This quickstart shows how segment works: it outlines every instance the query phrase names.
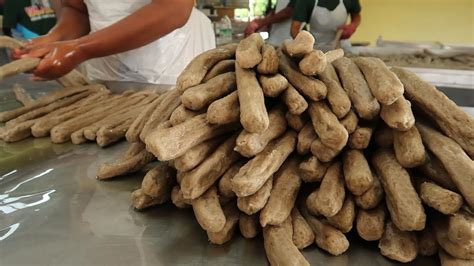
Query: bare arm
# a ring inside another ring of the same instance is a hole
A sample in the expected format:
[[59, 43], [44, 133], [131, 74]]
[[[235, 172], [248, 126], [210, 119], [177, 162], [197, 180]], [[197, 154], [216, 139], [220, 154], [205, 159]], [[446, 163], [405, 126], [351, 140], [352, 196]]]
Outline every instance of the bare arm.
[[[59, 23], [49, 34], [55, 40], [30, 46], [24, 56], [44, 58], [34, 72], [36, 76], [47, 79], [54, 79], [67, 73], [79, 64], [88, 59], [102, 57], [127, 51], [138, 48], [152, 42], [182, 26], [187, 22], [194, 4], [194, 0], [154, 0], [127, 17], [110, 26], [96, 32], [87, 35], [90, 31], [87, 9], [82, 0], [66, 0]], [[78, 25], [74, 25], [71, 21], [77, 21]]]
[[295, 38], [298, 34], [300, 31], [302, 26], [302, 22], [301, 21], [293, 20], [291, 24], [290, 33], [293, 38]]
[[339, 28], [343, 30], [343, 32], [341, 38], [344, 39], [348, 39], [353, 35], [360, 24], [361, 22], [361, 17], [360, 13], [352, 13], [350, 14], [351, 18], [351, 23], [344, 25]]
[[275, 23], [278, 23], [290, 18], [293, 12], [293, 8], [292, 6], [288, 6], [283, 9], [278, 12], [277, 12], [262, 19], [258, 22], [260, 28], [271, 25]]

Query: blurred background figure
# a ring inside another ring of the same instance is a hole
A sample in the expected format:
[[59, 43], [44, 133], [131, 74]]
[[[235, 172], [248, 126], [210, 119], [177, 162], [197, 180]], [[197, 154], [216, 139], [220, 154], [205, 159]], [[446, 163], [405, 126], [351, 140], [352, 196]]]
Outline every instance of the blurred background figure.
[[[303, 26], [309, 26], [310, 31], [316, 39], [316, 47], [323, 50], [327, 47], [336, 39], [349, 39], [355, 32], [361, 22], [361, 6], [359, 0], [298, 0], [294, 8], [291, 26], [291, 36], [294, 37], [300, 32]], [[350, 23], [346, 24], [346, 23], [350, 15]]]
[[23, 39], [31, 39], [48, 33], [56, 23], [56, 13], [50, 1], [46, 0], [4, 0], [3, 11], [3, 31], [5, 35], [10, 36], [14, 35], [12, 30], [16, 30], [17, 35], [15, 37]]
[[[263, 18], [257, 18], [251, 21], [245, 30], [245, 35], [247, 36], [255, 32], [265, 29], [269, 30], [269, 38], [267, 41], [274, 45], [280, 45], [283, 41], [283, 40], [291, 38], [290, 34], [291, 18], [296, 1], [297, 0], [278, 0], [276, 4], [275, 8], [270, 9], [266, 16]], [[271, 2], [267, 5], [271, 7]]]

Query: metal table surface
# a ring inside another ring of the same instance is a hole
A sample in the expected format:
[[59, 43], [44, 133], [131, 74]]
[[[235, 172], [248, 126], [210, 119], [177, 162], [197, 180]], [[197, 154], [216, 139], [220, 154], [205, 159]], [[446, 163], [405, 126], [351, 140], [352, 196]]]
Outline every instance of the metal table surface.
[[[169, 204], [137, 212], [130, 207], [130, 192], [139, 187], [144, 173], [138, 173], [108, 181], [96, 181], [95, 175], [99, 165], [116, 157], [128, 147], [124, 142], [102, 149], [91, 143], [77, 146], [70, 144], [51, 144], [49, 138], [30, 139], [8, 145], [0, 140], [0, 265], [263, 265], [268, 264], [264, 253], [262, 236], [252, 240], [247, 240], [238, 235], [226, 245], [218, 246], [208, 243], [206, 234], [196, 222], [191, 209], [180, 210]], [[312, 245], [303, 252], [308, 261], [313, 265], [398, 265], [379, 254], [377, 243], [370, 243], [360, 240], [353, 232], [350, 236], [351, 246], [348, 252], [338, 257], [331, 256]], [[25, 74], [3, 81], [0, 85], [0, 112], [18, 106], [10, 89], [13, 83], [19, 82], [36, 97], [58, 86], [54, 82], [34, 83], [27, 80]], [[474, 106], [473, 90], [446, 89], [449, 95], [461, 105]], [[412, 265], [435, 265], [439, 262], [434, 257], [426, 258], [420, 257]]]

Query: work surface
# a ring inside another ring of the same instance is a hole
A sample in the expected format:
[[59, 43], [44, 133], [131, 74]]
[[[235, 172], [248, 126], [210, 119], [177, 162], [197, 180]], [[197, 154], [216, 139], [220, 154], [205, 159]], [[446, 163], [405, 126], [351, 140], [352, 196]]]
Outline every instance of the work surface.
[[[128, 147], [124, 141], [103, 150], [94, 144], [75, 145], [69, 144], [51, 144], [49, 138], [31, 139], [9, 145], [0, 141], [0, 265], [200, 265], [264, 265], [268, 263], [264, 254], [263, 243], [261, 236], [254, 240], [247, 240], [238, 235], [227, 245], [217, 246], [208, 243], [206, 234], [196, 222], [191, 209], [179, 210], [170, 204], [149, 209], [143, 212], [136, 212], [130, 206], [130, 193], [139, 186], [144, 173], [139, 173], [108, 181], [97, 181], [95, 177], [98, 166], [119, 156]], [[333, 257], [313, 246], [302, 252], [312, 265], [393, 265], [397, 264], [380, 256], [376, 243], [365, 243], [352, 233], [351, 248], [343, 256]], [[0, 88], [0, 112], [20, 105], [15, 101], [11, 86], [15, 82], [21, 83], [35, 98], [57, 87], [55, 82], [41, 83], [28, 82], [25, 75], [2, 81]], [[444, 89], [450, 97], [462, 106], [474, 106], [474, 94], [472, 90]], [[413, 265], [436, 265], [439, 261], [435, 258], [418, 258]], [[473, 115], [473, 109], [467, 109]]]

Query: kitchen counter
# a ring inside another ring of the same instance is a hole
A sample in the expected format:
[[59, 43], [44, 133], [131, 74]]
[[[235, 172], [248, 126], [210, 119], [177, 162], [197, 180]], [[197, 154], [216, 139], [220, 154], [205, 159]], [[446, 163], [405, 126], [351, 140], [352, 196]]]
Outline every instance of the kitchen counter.
[[[122, 142], [103, 149], [92, 143], [82, 145], [62, 144], [52, 144], [48, 138], [29, 139], [10, 145], [0, 141], [0, 265], [211, 265], [267, 265], [262, 236], [252, 240], [245, 239], [238, 233], [228, 244], [221, 246], [210, 244], [205, 233], [195, 220], [192, 209], [180, 210], [169, 204], [138, 212], [130, 207], [130, 193], [139, 186], [145, 173], [141, 172], [107, 181], [98, 181], [95, 177], [100, 164], [117, 158], [127, 147], [127, 142]], [[350, 236], [351, 246], [349, 251], [338, 257], [331, 256], [313, 245], [302, 253], [312, 265], [399, 265], [379, 255], [377, 243], [369, 243], [361, 240], [352, 232]], [[13, 83], [19, 82], [36, 98], [59, 86], [55, 82], [35, 83], [27, 80], [27, 75], [21, 75], [0, 82], [0, 112], [18, 106], [10, 89]], [[445, 89], [451, 97], [463, 105], [474, 106], [472, 90]], [[420, 257], [412, 265], [436, 265], [439, 261], [434, 257], [426, 258]], [[463, 93], [472, 97], [463, 97]]]

